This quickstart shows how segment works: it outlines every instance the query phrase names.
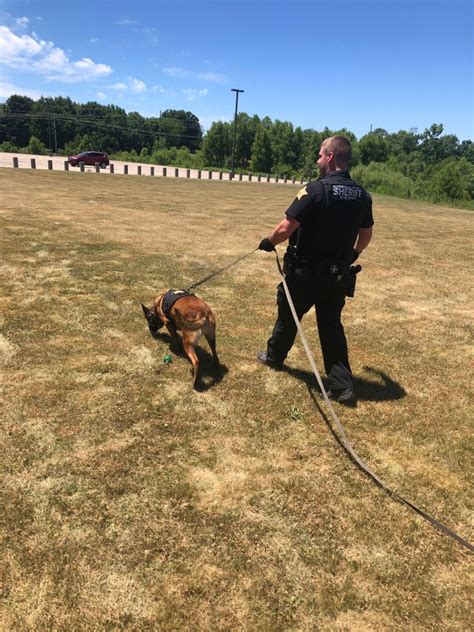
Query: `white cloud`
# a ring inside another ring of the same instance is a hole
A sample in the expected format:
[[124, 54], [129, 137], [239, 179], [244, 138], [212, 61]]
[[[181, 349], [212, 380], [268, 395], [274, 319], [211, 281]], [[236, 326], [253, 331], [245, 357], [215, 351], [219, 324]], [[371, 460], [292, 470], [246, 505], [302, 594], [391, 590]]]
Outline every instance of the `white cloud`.
[[45, 42], [39, 42], [34, 38], [27, 35], [18, 36], [13, 33], [8, 27], [0, 26], [0, 60], [7, 65], [17, 65], [22, 63], [26, 64], [32, 56], [39, 54], [46, 44]]
[[97, 98], [101, 100], [107, 99], [106, 98], [106, 96], [104, 92], [100, 91], [97, 94]]
[[130, 91], [136, 94], [145, 92], [149, 91], [146, 85], [142, 80], [137, 79], [133, 77], [128, 77], [128, 83], [122, 82], [117, 82], [109, 86], [110, 89], [121, 91]]
[[21, 17], [16, 19], [16, 25], [20, 28], [26, 28], [29, 22], [29, 19], [26, 17]]
[[89, 39], [90, 43], [95, 44], [100, 42], [100, 38], [96, 37], [92, 37]]
[[206, 96], [209, 90], [205, 89], [183, 89], [182, 92], [185, 96], [186, 101], [194, 101], [196, 98]]
[[132, 92], [136, 93], [140, 93], [146, 91], [147, 89], [146, 85], [143, 81], [130, 77], [131, 87]]
[[0, 64], [16, 70], [33, 71], [38, 72], [46, 78], [55, 79], [66, 82], [76, 82], [99, 78], [109, 75], [114, 70], [106, 64], [96, 63], [87, 57], [77, 61], [71, 61], [61, 48], [55, 47], [53, 43], [40, 40], [36, 34], [28, 35], [17, 35], [7, 27], [0, 25]]

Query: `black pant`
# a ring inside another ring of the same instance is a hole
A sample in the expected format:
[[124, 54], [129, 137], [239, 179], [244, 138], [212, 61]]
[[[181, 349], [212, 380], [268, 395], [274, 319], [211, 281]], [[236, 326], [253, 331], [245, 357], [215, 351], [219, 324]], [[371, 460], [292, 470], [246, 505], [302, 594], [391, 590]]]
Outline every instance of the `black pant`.
[[[345, 277], [340, 283], [322, 276], [316, 275], [304, 280], [298, 279], [292, 274], [287, 274], [286, 279], [292, 300], [299, 320], [315, 305], [317, 326], [329, 388], [335, 390], [345, 388], [352, 388], [352, 380], [346, 339], [341, 319], [341, 313], [345, 303], [347, 284]], [[297, 332], [297, 328], [286, 297], [282, 282], [277, 289], [277, 296], [278, 316], [270, 339], [267, 344], [267, 359], [277, 364], [282, 364], [293, 344]]]

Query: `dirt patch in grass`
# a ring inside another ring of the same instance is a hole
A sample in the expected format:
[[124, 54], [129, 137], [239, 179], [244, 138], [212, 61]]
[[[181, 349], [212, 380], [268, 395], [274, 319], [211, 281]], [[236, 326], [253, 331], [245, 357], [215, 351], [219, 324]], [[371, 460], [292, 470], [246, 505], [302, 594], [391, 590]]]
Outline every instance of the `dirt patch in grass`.
[[[3, 628], [14, 630], [117, 630], [471, 630], [471, 559], [463, 549], [380, 491], [346, 457], [329, 430], [311, 395], [315, 384], [300, 343], [293, 348], [285, 371], [274, 373], [254, 361], [256, 351], [264, 348], [274, 322], [277, 272], [273, 256], [260, 252], [198, 289], [216, 313], [218, 351], [226, 370], [216, 378], [204, 339], [199, 350], [207, 390], [193, 393], [190, 365], [164, 334], [156, 341], [149, 336], [140, 306], [168, 287], [184, 287], [253, 248], [281, 217], [297, 188], [243, 183], [81, 175], [2, 169], [1, 173], [0, 362], [2, 366], [3, 544]], [[472, 213], [375, 196], [375, 237], [362, 259], [356, 298], [346, 303], [345, 322], [359, 399], [356, 409], [337, 408], [356, 450], [388, 484], [472, 541], [470, 421], [472, 417], [472, 254], [466, 247], [466, 237], [472, 229]], [[302, 321], [318, 362], [322, 366], [312, 313]]]

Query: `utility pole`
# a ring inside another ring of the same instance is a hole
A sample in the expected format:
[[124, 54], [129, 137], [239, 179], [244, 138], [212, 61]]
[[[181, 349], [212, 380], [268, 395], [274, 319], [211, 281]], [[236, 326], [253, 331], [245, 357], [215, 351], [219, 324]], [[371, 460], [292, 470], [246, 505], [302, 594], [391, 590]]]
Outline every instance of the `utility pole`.
[[236, 137], [237, 121], [238, 101], [239, 93], [243, 93], [245, 91], [241, 89], [234, 89], [230, 89], [236, 93], [235, 113], [234, 118], [234, 125], [233, 144], [232, 148], [231, 169], [231, 179], [234, 175], [234, 161], [235, 149]]
[[53, 114], [53, 131], [54, 139], [55, 153], [57, 156], [57, 140], [56, 125], [55, 118]]

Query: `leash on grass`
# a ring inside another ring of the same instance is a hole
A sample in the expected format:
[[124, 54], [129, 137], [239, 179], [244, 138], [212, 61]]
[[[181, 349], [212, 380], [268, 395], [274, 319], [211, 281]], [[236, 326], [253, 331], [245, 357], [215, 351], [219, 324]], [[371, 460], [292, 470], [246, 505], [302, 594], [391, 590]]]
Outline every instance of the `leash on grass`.
[[283, 285], [287, 299], [305, 351], [325, 401], [340, 434], [340, 441], [352, 460], [377, 484], [394, 499], [409, 507], [436, 528], [459, 543], [473, 553], [474, 547], [466, 540], [396, 492], [390, 489], [365, 463], [358, 455], [355, 451], [347, 437], [344, 428], [337, 415], [324, 387], [313, 356], [296, 313], [277, 252], [275, 251], [277, 265], [282, 278]]
[[186, 291], [189, 292], [208, 280], [228, 269], [244, 259], [249, 257], [257, 251], [258, 247], [248, 253], [241, 256], [234, 260], [229, 264], [213, 272], [202, 279], [194, 283], [187, 288]]
[[[357, 454], [348, 439], [343, 426], [338, 417], [324, 387], [313, 356], [296, 313], [289, 289], [280, 262], [278, 255], [275, 249], [276, 260], [279, 272], [282, 277], [283, 287], [305, 351], [324, 399], [340, 434], [339, 438], [344, 448], [354, 462], [378, 485], [390, 496], [395, 500], [409, 507], [441, 532], [450, 537], [472, 552], [474, 551], [473, 545], [411, 502], [389, 488], [365, 463]], [[188, 291], [194, 289], [206, 281], [214, 277], [255, 253], [258, 248], [235, 259], [230, 263], [189, 286]]]

